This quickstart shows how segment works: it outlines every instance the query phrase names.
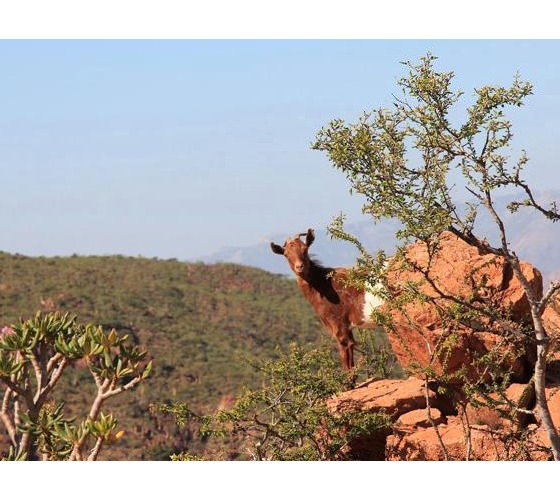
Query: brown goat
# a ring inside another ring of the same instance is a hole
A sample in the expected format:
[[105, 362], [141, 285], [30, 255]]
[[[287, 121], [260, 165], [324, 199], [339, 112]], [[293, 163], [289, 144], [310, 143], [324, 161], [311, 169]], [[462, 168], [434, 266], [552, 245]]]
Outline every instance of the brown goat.
[[[297, 282], [303, 294], [313, 308], [323, 324], [337, 341], [340, 357], [344, 368], [350, 370], [354, 365], [353, 353], [354, 343], [352, 327], [372, 327], [376, 325], [371, 319], [371, 315], [374, 309], [382, 304], [383, 300], [369, 291], [360, 290], [345, 283], [347, 272], [346, 268], [327, 268], [314, 261], [309, 257], [308, 250], [315, 238], [314, 231], [310, 228], [306, 233], [302, 233], [286, 241], [283, 246], [271, 243], [272, 251], [277, 254], [284, 255], [296, 276]], [[305, 235], [305, 243], [299, 238]]]

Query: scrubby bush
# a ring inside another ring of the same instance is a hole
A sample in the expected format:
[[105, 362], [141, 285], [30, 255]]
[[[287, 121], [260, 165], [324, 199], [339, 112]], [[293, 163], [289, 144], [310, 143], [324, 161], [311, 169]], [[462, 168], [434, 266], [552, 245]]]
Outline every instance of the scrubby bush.
[[[205, 435], [225, 438], [231, 447], [234, 442], [240, 456], [254, 460], [338, 460], [348, 458], [345, 454], [345, 447], [352, 440], [362, 435], [370, 436], [377, 431], [382, 432], [390, 426], [390, 418], [382, 413], [349, 410], [341, 413], [334, 412], [328, 408], [327, 402], [330, 397], [351, 387], [354, 381], [354, 374], [341, 369], [329, 348], [305, 350], [293, 344], [287, 352], [280, 353], [278, 359], [265, 361], [254, 366], [263, 382], [259, 389], [246, 389], [236, 400], [231, 408], [222, 409], [209, 416], [198, 416], [182, 403], [156, 405], [156, 409], [174, 415], [180, 426], [196, 420], [200, 425], [200, 432]], [[187, 453], [173, 458], [190, 460], [194, 457]]]

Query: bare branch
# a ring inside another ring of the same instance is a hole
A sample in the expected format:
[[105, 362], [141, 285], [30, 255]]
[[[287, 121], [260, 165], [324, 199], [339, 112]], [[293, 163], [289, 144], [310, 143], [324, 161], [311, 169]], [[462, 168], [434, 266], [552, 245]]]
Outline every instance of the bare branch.
[[11, 397], [12, 399], [13, 391], [9, 388], [7, 388], [4, 394], [2, 405], [0, 411], [0, 417], [5, 426], [13, 446], [17, 446], [16, 431], [17, 433], [16, 425], [13, 418], [9, 412], [9, 404]]
[[121, 393], [132, 389], [142, 381], [142, 376], [138, 375], [123, 386], [120, 386], [114, 389], [105, 392], [105, 399], [107, 399]]
[[510, 254], [507, 239], [506, 230], [503, 221], [495, 209], [492, 198], [491, 192], [487, 189], [485, 192], [485, 197], [483, 203], [486, 207], [490, 213], [494, 221], [498, 227], [502, 247], [503, 255], [507, 257], [511, 255]]
[[69, 360], [64, 357], [60, 362], [58, 366], [51, 376], [48, 384], [40, 391], [38, 396], [35, 400], [35, 404], [40, 408], [44, 402], [49, 394], [52, 390], [60, 378]]
[[0, 376], [0, 380], [10, 389], [15, 393], [21, 396], [25, 399], [29, 397], [29, 392], [27, 391], [23, 388], [18, 385], [9, 378], [6, 377]]
[[32, 353], [28, 358], [33, 366], [36, 382], [37, 387], [36, 388], [34, 399], [35, 403], [39, 398], [44, 382], [44, 374], [41, 366], [34, 353]]
[[94, 446], [87, 458], [87, 461], [95, 461], [102, 447], [104, 441], [102, 437], [98, 437]]
[[52, 371], [57, 363], [64, 357], [62, 353], [56, 353], [56, 354], [52, 356], [49, 360], [47, 364], [46, 371], [46, 375], [49, 376]]
[[530, 206], [539, 211], [549, 219], [553, 221], [557, 221], [560, 220], [560, 214], [556, 208], [555, 203], [552, 210], [548, 210], [543, 207], [536, 201], [529, 186], [523, 181], [517, 178], [515, 184], [523, 189], [527, 195]]
[[93, 368], [93, 366], [88, 357], [87, 361], [87, 365], [90, 372], [93, 378], [98, 389], [101, 389], [103, 385], [103, 381], [99, 375]]
[[449, 462], [449, 455], [446, 447], [444, 443], [436, 423], [432, 416], [431, 409], [428, 384], [428, 378], [426, 375], [424, 382], [424, 393], [426, 404], [427, 417], [436, 435], [437, 440], [444, 455], [444, 459]]
[[560, 290], [560, 281], [556, 281], [558, 282], [553, 282], [541, 300], [538, 304], [538, 310], [539, 314], [542, 314], [548, 304]]

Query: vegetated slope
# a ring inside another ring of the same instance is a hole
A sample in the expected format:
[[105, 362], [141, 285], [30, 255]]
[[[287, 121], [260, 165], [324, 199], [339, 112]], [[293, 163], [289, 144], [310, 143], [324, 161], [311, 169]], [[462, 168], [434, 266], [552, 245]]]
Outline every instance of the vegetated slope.
[[[222, 397], [238, 394], [243, 385], [251, 385], [255, 377], [248, 360], [275, 357], [275, 348], [295, 341], [301, 345], [322, 343], [325, 335], [319, 322], [297, 288], [295, 281], [257, 269], [230, 264], [211, 265], [184, 263], [173, 260], [115, 257], [94, 257], [36, 258], [0, 253], [0, 327], [31, 316], [40, 309], [67, 311], [77, 314], [81, 323], [92, 322], [126, 333], [155, 358], [152, 376], [136, 390], [108, 401], [106, 410], [113, 410], [126, 434], [117, 444], [103, 452], [101, 459], [144, 459], [164, 458], [175, 447], [187, 445], [194, 452], [203, 453], [203, 443], [193, 443], [187, 428], [180, 436], [172, 434], [164, 419], [149, 415], [149, 403], [177, 400], [188, 402], [196, 411], [208, 411], [217, 407]], [[67, 401], [67, 408], [73, 411], [91, 402], [95, 389], [85, 371], [71, 366], [56, 396]]]

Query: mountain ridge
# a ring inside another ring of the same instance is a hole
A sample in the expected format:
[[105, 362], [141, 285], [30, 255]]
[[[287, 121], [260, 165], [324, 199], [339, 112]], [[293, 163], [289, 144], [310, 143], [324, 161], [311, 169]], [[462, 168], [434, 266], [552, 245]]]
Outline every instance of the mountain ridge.
[[[548, 220], [538, 212], [521, 207], [517, 213], [509, 213], [505, 207], [514, 199], [511, 195], [504, 195], [496, 198], [496, 206], [502, 215], [509, 237], [510, 246], [518, 254], [521, 259], [529, 262], [539, 269], [543, 275], [544, 288], [547, 288], [548, 282], [560, 279], [560, 224]], [[282, 244], [286, 238], [292, 236], [285, 234], [275, 234], [266, 237], [259, 243], [245, 246], [225, 247], [207, 255], [199, 257], [200, 261], [208, 264], [228, 262], [260, 268], [272, 273], [291, 275], [291, 271], [285, 261], [272, 254], [269, 245], [271, 241]], [[383, 250], [390, 255], [396, 247], [395, 232], [400, 224], [392, 219], [375, 223], [370, 219], [365, 219], [346, 223], [346, 231], [357, 237], [368, 251], [374, 253], [379, 250]], [[326, 265], [346, 267], [354, 264], [359, 252], [349, 243], [333, 239], [325, 228], [315, 227], [317, 237], [312, 249], [316, 257]], [[499, 245], [497, 228], [488, 214], [481, 213], [475, 227], [479, 234], [486, 235], [491, 243]], [[560, 201], [560, 190], [551, 190], [535, 193], [539, 200], [547, 206], [554, 200]], [[309, 228], [294, 228], [294, 233], [303, 231]]]

